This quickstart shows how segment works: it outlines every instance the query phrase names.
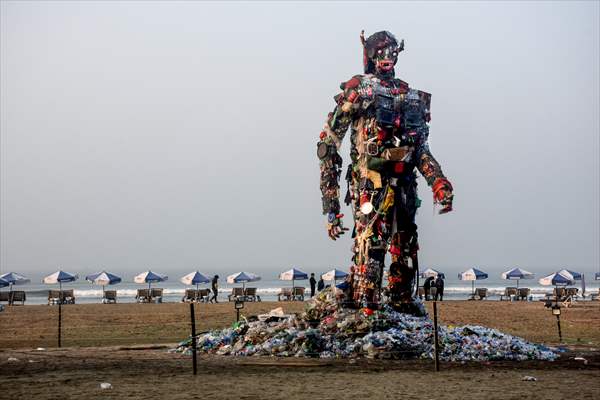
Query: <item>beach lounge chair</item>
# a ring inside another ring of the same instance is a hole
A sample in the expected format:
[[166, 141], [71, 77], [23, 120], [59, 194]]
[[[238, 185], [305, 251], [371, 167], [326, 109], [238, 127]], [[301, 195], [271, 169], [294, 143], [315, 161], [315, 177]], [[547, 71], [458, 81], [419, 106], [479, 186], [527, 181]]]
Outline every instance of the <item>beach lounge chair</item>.
[[10, 301], [10, 292], [6, 291], [0, 291], [0, 302], [5, 302], [9, 303]]
[[475, 298], [478, 300], [483, 300], [487, 298], [487, 293], [488, 289], [486, 288], [476, 288], [475, 291]]
[[152, 288], [150, 294], [151, 302], [160, 303], [162, 303], [163, 297], [163, 289], [161, 288]]
[[193, 302], [197, 301], [198, 295], [198, 291], [194, 289], [187, 289], [186, 288], [185, 293], [182, 299], [182, 302]]
[[294, 287], [293, 290], [292, 296], [292, 300], [299, 301], [304, 301], [305, 288], [303, 287]]
[[237, 288], [232, 288], [232, 292], [229, 296], [228, 294], [228, 301], [234, 301], [238, 299], [240, 299], [244, 297], [244, 289], [239, 287], [235, 287]]
[[591, 299], [592, 301], [597, 300], [599, 300], [600, 298], [600, 288], [599, 288], [597, 293], [592, 293], [591, 295]]
[[62, 303], [65, 304], [75, 304], [75, 301], [74, 290], [72, 289], [68, 290], [63, 290], [61, 294]]
[[14, 304], [20, 301], [23, 306], [26, 299], [26, 295], [24, 291], [13, 291], [9, 293], [12, 295], [10, 296], [9, 305], [16, 305]]
[[285, 301], [290, 301], [292, 297], [292, 289], [288, 287], [289, 288], [281, 288], [280, 294], [279, 292], [277, 296], [278, 297], [278, 301], [282, 301], [282, 299], [283, 297]]
[[150, 289], [139, 289], [137, 290], [136, 301], [139, 303], [147, 303], [151, 301], [150, 293]]
[[48, 305], [58, 304], [61, 300], [61, 292], [58, 290], [49, 290], [48, 293]]
[[500, 300], [503, 301], [504, 299], [505, 298], [510, 301], [517, 296], [517, 288], [515, 287], [506, 287], [504, 293], [500, 296]]
[[422, 286], [418, 288], [418, 295], [419, 299], [423, 299], [425, 296], [425, 291], [424, 286], [423, 288]]
[[531, 290], [528, 288], [518, 288], [517, 297], [519, 300], [523, 300], [527, 301], [530, 295]]
[[258, 301], [259, 302], [261, 301], [260, 296], [257, 295], [257, 288], [246, 288], [244, 294], [245, 301], [250, 301], [254, 302]]
[[207, 302], [209, 301], [211, 292], [210, 289], [199, 289], [198, 291], [197, 300], [198, 302], [202, 301], [203, 302]]
[[115, 303], [117, 303], [117, 291], [115, 290], [108, 290], [104, 291], [102, 302], [106, 304]]

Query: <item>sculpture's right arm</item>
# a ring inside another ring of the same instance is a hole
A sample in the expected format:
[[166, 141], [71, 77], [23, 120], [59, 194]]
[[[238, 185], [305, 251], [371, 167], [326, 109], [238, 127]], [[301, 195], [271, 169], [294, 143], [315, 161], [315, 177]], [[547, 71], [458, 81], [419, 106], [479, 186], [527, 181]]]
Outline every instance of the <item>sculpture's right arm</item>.
[[322, 195], [322, 206], [323, 214], [327, 215], [328, 221], [328, 235], [334, 240], [347, 229], [343, 228], [340, 211], [339, 192], [339, 181], [341, 173], [342, 159], [339, 152], [343, 139], [352, 121], [354, 105], [358, 97], [357, 88], [359, 81], [356, 77], [341, 85], [344, 91], [335, 97], [337, 105], [329, 115], [326, 123], [319, 137], [317, 145], [317, 154], [320, 161], [320, 187]]

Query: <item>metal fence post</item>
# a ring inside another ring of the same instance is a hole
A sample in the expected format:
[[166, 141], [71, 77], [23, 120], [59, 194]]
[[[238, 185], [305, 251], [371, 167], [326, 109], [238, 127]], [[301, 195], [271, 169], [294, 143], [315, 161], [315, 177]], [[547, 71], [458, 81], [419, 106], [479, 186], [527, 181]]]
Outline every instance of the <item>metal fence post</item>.
[[195, 322], [194, 303], [190, 302], [191, 324], [192, 347], [193, 372], [194, 375], [197, 375], [197, 352], [196, 329]]
[[61, 337], [62, 311], [61, 313], [62, 308], [61, 303], [61, 299], [59, 299], [58, 310], [58, 348], [61, 348]]
[[439, 351], [438, 330], [437, 309], [437, 301], [433, 301], [434, 326], [434, 358], [435, 368], [436, 372], [439, 372]]

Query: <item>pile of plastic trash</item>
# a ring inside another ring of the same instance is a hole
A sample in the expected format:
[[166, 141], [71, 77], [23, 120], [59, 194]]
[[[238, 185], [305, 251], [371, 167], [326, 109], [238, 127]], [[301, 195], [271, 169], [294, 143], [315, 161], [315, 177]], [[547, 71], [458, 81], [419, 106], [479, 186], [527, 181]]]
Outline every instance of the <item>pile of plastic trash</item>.
[[[381, 310], [343, 308], [338, 306], [330, 291], [324, 290], [315, 300], [310, 302], [302, 315], [285, 315], [281, 310], [260, 316], [258, 320], [235, 322], [231, 328], [213, 331], [197, 336], [197, 349], [202, 352], [220, 355], [249, 356], [263, 356], [339, 358], [433, 358], [433, 322], [428, 316], [418, 317], [397, 312], [386, 306]], [[531, 343], [521, 338], [506, 334], [494, 329], [468, 325], [459, 327], [438, 326], [439, 354], [440, 360], [451, 361], [529, 360], [554, 360], [558, 356], [545, 346]], [[181, 342], [175, 351], [191, 354], [191, 338]]]

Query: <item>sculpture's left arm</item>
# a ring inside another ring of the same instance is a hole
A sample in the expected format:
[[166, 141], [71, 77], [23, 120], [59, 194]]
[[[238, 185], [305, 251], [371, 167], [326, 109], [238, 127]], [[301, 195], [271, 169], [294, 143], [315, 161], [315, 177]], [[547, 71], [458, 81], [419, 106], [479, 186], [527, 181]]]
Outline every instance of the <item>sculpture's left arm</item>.
[[419, 142], [416, 151], [416, 167], [425, 179], [427, 183], [432, 189], [435, 202], [441, 204], [443, 208], [438, 212], [441, 214], [452, 211], [453, 196], [453, 188], [451, 183], [445, 176], [440, 165], [431, 152], [428, 141], [429, 129], [428, 123], [429, 119], [429, 109], [428, 104], [421, 102], [422, 117], [418, 129], [421, 133]]

